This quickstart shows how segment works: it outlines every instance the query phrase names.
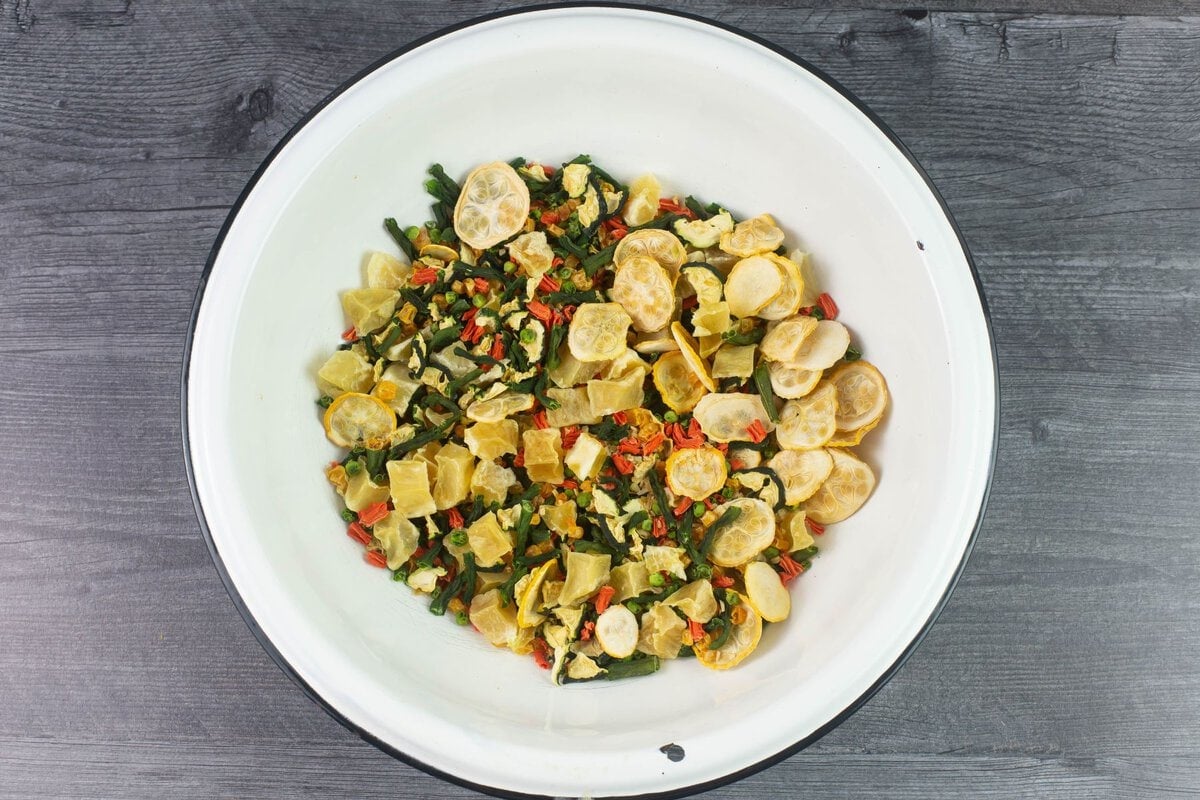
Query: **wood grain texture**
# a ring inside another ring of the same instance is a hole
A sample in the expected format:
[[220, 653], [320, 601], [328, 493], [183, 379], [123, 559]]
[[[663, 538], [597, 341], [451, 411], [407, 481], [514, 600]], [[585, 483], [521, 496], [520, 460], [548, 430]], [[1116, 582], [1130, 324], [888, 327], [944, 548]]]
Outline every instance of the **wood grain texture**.
[[[912, 4], [865, 0], [855, 9], [706, 1], [670, 4], [741, 26], [812, 60], [868, 102], [909, 145], [943, 191], [973, 250], [993, 313], [1002, 380], [1002, 436], [991, 507], [972, 560], [948, 608], [909, 663], [864, 709], [808, 751], [711, 797], [1090, 798], [1185, 797], [1200, 794], [1200, 419], [1195, 401], [1200, 383], [1200, 15], [1198, 3], [1155, 0], [1129, 9], [1119, 0], [1010, 0], [967, 14], [949, 0]], [[254, 168], [297, 119], [334, 87], [388, 51], [446, 24], [504, 6], [493, 2], [434, 3], [145, 4], [136, 0], [0, 0], [0, 408], [0, 798], [145, 797], [473, 797], [384, 756], [328, 719], [273, 666], [239, 618], [212, 567], [191, 511], [179, 437], [178, 377], [192, 295], [215, 232]]]

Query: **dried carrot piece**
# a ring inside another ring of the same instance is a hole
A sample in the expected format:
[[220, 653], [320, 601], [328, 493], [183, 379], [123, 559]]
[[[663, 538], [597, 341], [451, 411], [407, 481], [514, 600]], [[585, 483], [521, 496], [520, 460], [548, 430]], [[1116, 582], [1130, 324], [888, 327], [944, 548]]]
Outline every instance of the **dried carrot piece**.
[[599, 590], [594, 599], [594, 603], [597, 614], [602, 614], [609, 606], [615, 593], [615, 589], [610, 585], [606, 585]]

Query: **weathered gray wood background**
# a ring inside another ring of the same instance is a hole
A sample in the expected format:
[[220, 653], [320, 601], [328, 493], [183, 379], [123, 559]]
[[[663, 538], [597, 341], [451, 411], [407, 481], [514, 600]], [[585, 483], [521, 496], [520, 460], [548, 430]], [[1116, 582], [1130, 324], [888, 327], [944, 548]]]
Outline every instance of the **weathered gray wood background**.
[[[937, 0], [917, 9], [891, 0], [861, 0], [857, 8], [788, 8], [786, 3], [673, 2], [765, 36], [822, 66], [877, 110], [911, 147], [948, 199], [975, 254], [994, 316], [1003, 388], [1003, 432], [990, 512], [963, 580], [938, 624], [899, 676], [848, 722], [801, 755], [710, 796], [747, 798], [1172, 797], [1200, 794], [1200, 6], [1178, 0], [1125, 3], [1120, 0]], [[0, 797], [473, 797], [394, 761], [343, 730], [303, 696], [272, 664], [238, 616], [212, 567], [191, 508], [180, 445], [178, 379], [191, 301], [204, 260], [227, 210], [260, 160], [302, 114], [338, 84], [390, 50], [441, 26], [503, 6], [493, 2], [151, 3], [140, 0], [0, 1]]]

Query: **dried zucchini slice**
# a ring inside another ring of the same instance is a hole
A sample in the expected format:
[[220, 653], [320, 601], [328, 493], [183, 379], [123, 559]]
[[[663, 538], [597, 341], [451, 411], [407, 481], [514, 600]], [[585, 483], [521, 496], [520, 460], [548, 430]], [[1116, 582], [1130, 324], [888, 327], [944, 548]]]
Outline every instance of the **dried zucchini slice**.
[[722, 489], [727, 478], [727, 465], [724, 455], [716, 448], [706, 446], [698, 448], [687, 448], [674, 451], [667, 460], [665, 467], [667, 483], [673, 493], [678, 496], [685, 496], [697, 501], [701, 501]]
[[579, 306], [570, 324], [568, 332], [568, 346], [573, 356], [581, 362], [590, 362], [612, 360], [626, 351], [626, 336], [632, 320], [619, 303], [586, 303]]
[[664, 353], [655, 364], [652, 372], [654, 384], [668, 407], [677, 413], [690, 412], [707, 391], [680, 351]]
[[613, 263], [618, 269], [635, 256], [646, 256], [654, 259], [666, 270], [673, 280], [677, 277], [681, 266], [685, 261], [687, 256], [686, 249], [676, 236], [667, 231], [658, 229], [644, 229], [631, 232], [621, 239], [613, 253]]
[[530, 203], [529, 191], [522, 179], [509, 164], [499, 161], [477, 167], [466, 178], [454, 210], [453, 227], [460, 240], [477, 249], [488, 249], [520, 232], [529, 213]]
[[775, 513], [769, 504], [759, 499], [743, 497], [730, 501], [723, 508], [737, 507], [741, 512], [738, 517], [717, 530], [713, 535], [710, 557], [714, 564], [725, 567], [738, 567], [757, 557], [763, 550], [772, 544], [775, 536], [776, 522]]
[[783, 276], [783, 288], [778, 296], [758, 312], [757, 316], [763, 319], [772, 320], [780, 320], [795, 314], [799, 307], [804, 287], [804, 283], [799, 266], [789, 259], [771, 253], [764, 256], [776, 264]]
[[675, 312], [675, 297], [672, 280], [665, 269], [655, 260], [648, 256], [634, 256], [623, 262], [617, 269], [610, 295], [611, 299], [622, 306], [631, 318], [634, 329], [642, 333], [661, 330], [667, 326]]
[[801, 399], [789, 400], [783, 407], [775, 434], [781, 448], [800, 450], [821, 447], [831, 440], [836, 430], [837, 393], [833, 385], [824, 381], [813, 392]]
[[716, 390], [716, 385], [712, 378], [707, 366], [697, 351], [697, 344], [678, 321], [671, 323], [672, 335], [679, 348], [682, 357], [687, 365], [704, 387], [711, 392]]
[[722, 235], [720, 241], [720, 249], [727, 253], [744, 258], [773, 251], [782, 245], [785, 235], [769, 214], [763, 214], [738, 223], [731, 232]]
[[784, 279], [782, 271], [775, 263], [768, 258], [760, 255], [742, 259], [735, 264], [726, 281], [724, 291], [730, 312], [734, 316], [740, 318], [753, 316], [774, 301], [784, 291]]
[[821, 525], [839, 522], [854, 514], [867, 500], [875, 485], [875, 476], [870, 467], [848, 451], [838, 448], [827, 449], [833, 460], [833, 469], [830, 475], [818, 490], [804, 505], [804, 510], [809, 518]]
[[786, 505], [795, 506], [812, 496], [829, 476], [833, 468], [833, 459], [824, 448], [808, 450], [781, 450], [768, 461], [768, 465], [776, 474], [784, 486]]
[[719, 442], [745, 441], [749, 438], [747, 430], [754, 421], [759, 421], [768, 433], [775, 429], [775, 424], [770, 419], [759, 395], [746, 393], [711, 393], [701, 398], [693, 411], [693, 416], [699, 423], [703, 432], [709, 439]]
[[843, 358], [850, 343], [849, 331], [839, 322], [831, 320], [821, 320], [811, 334], [805, 338], [795, 356], [787, 361], [791, 366], [812, 370], [824, 370]]
[[886, 408], [888, 394], [885, 380], [879, 370], [868, 362], [861, 360], [844, 364], [832, 371], [828, 379], [836, 388], [838, 401], [837, 428], [839, 432], [855, 431], [877, 423]]
[[786, 399], [795, 399], [805, 396], [814, 389], [821, 379], [823, 372], [819, 370], [806, 370], [790, 366], [781, 362], [768, 362], [768, 371], [774, 393], [779, 397]]

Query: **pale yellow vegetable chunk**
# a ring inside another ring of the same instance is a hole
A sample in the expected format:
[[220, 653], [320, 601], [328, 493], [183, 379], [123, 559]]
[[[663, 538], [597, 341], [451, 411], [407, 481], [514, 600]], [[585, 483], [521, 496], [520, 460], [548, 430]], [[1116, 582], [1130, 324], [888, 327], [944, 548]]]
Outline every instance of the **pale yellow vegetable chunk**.
[[356, 474], [349, 476], [346, 490], [344, 494], [344, 500], [346, 507], [353, 511], [358, 512], [370, 506], [387, 500], [390, 495], [390, 490], [387, 484], [377, 484], [371, 478], [366, 469], [362, 469]]
[[640, 407], [644, 401], [644, 375], [640, 370], [636, 370], [617, 380], [592, 380], [587, 382], [587, 391], [591, 412], [594, 417], [601, 417], [625, 410]]
[[492, 589], [474, 596], [470, 605], [468, 616], [473, 626], [493, 645], [499, 647], [509, 647], [518, 634], [517, 613], [515, 603], [505, 603], [498, 589]]
[[623, 211], [623, 216], [627, 225], [634, 226], [641, 225], [649, 222], [657, 215], [661, 191], [661, 187], [654, 174], [647, 174], [636, 178], [629, 184], [629, 196]]
[[651, 588], [648, 579], [648, 571], [644, 562], [636, 561], [628, 561], [612, 568], [609, 579], [609, 584], [614, 590], [613, 602], [619, 603], [642, 594]]
[[435, 513], [437, 507], [430, 490], [428, 469], [425, 464], [413, 459], [387, 461], [388, 478], [395, 512], [407, 518], [422, 517]]
[[472, 475], [470, 488], [473, 496], [482, 497], [486, 503], [504, 503], [510, 487], [517, 485], [516, 475], [512, 470], [501, 466], [492, 461], [482, 459], [477, 465]]
[[353, 350], [340, 350], [334, 352], [319, 370], [317, 374], [319, 388], [323, 394], [333, 397], [349, 392], [365, 393], [370, 391], [375, 382], [372, 365], [360, 354]]
[[611, 563], [611, 556], [603, 554], [572, 552], [567, 553], [565, 562], [566, 576], [562, 589], [557, 598], [557, 604], [568, 607], [576, 606], [593, 594], [608, 581]]
[[655, 603], [642, 616], [637, 645], [638, 651], [666, 659], [677, 658], [683, 643], [683, 634], [687, 624], [676, 613], [663, 603]]
[[666, 598], [663, 602], [666, 605], [677, 608], [685, 614], [689, 619], [703, 624], [708, 622], [718, 613], [719, 609], [711, 582], [705, 579], [690, 582]]
[[739, 345], [723, 344], [716, 353], [713, 361], [712, 374], [713, 379], [737, 377], [742, 379], [751, 377], [755, 368], [755, 357], [756, 345]]
[[397, 290], [403, 286], [411, 270], [409, 266], [392, 255], [381, 252], [371, 252], [366, 267], [366, 283], [368, 288], [376, 289]]
[[576, 387], [568, 389], [549, 388], [546, 393], [550, 398], [557, 401], [560, 406], [556, 409], [546, 409], [546, 417], [548, 424], [554, 427], [565, 427], [571, 425], [586, 425], [595, 424], [601, 422], [601, 416], [593, 411], [587, 387]]
[[419, 544], [419, 530], [412, 522], [399, 514], [391, 512], [372, 526], [372, 534], [384, 551], [389, 569], [395, 570], [404, 565], [417, 549]]
[[444, 510], [459, 504], [467, 498], [474, 469], [475, 458], [468, 449], [452, 441], [446, 443], [439, 451], [435, 457], [437, 468], [437, 475], [432, 493], [438, 510]]
[[507, 555], [513, 551], [513, 541], [510, 533], [501, 527], [494, 512], [487, 512], [467, 528], [468, 542], [479, 566], [486, 567], [497, 565]]
[[565, 477], [562, 459], [561, 434], [558, 428], [532, 429], [523, 432], [524, 458], [526, 472], [531, 480], [555, 484], [561, 483]]
[[580, 433], [574, 444], [565, 456], [564, 461], [575, 476], [581, 480], [589, 480], [595, 478], [599, 473], [607, 457], [607, 452], [603, 443], [585, 431]]
[[343, 310], [359, 335], [362, 336], [374, 331], [388, 322], [394, 312], [400, 296], [399, 292], [391, 289], [364, 288], [344, 292], [341, 299]]
[[510, 453], [516, 453], [518, 448], [518, 425], [513, 419], [503, 419], [497, 422], [479, 422], [465, 429], [464, 440], [471, 453], [480, 459], [491, 460]]

